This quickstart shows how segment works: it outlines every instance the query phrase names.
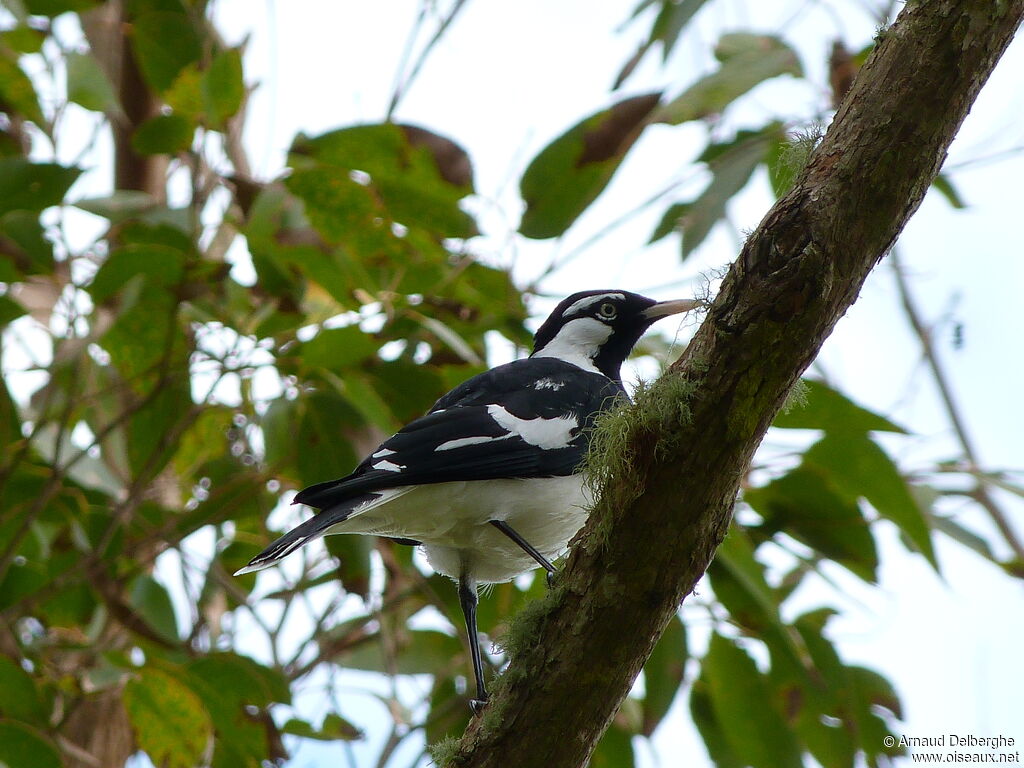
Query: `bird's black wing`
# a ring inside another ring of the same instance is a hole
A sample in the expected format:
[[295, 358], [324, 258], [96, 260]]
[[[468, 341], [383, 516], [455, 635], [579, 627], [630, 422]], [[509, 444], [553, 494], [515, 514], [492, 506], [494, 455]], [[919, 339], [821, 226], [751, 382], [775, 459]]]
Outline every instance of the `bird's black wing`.
[[621, 387], [606, 377], [554, 359], [526, 359], [495, 368], [464, 383], [440, 399], [426, 416], [415, 420], [383, 443], [346, 478], [314, 485], [300, 492], [294, 500], [324, 510], [363, 493], [397, 487], [454, 481], [542, 477], [573, 474], [582, 460], [589, 444], [589, 430], [596, 415], [621, 393]]

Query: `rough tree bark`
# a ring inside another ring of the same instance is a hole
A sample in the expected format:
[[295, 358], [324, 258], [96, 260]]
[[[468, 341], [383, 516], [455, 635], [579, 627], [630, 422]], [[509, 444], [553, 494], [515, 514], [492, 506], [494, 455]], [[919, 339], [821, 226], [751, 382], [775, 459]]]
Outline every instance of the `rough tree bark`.
[[528, 642], [516, 641], [512, 661], [484, 714], [472, 722], [448, 762], [460, 766], [575, 768], [583, 765], [641, 669], [661, 631], [704, 572], [729, 524], [740, 479], [775, 414], [838, 320], [856, 298], [868, 273], [890, 248], [940, 168], [947, 149], [979, 91], [1024, 18], [1024, 0], [911, 0], [881, 39], [839, 109], [833, 123], [789, 193], [774, 206], [744, 246], [689, 347], [659, 384], [683, 402], [650, 418], [639, 419], [628, 444], [633, 483], [621, 477], [608, 485], [553, 594], [529, 616]]

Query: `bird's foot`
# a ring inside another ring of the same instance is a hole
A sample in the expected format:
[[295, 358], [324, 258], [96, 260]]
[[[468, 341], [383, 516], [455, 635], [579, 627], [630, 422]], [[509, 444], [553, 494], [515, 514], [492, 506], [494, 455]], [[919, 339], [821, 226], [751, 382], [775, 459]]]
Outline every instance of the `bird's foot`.
[[470, 707], [474, 716], [479, 716], [488, 702], [489, 697], [485, 696], [481, 698], [475, 698], [470, 700]]

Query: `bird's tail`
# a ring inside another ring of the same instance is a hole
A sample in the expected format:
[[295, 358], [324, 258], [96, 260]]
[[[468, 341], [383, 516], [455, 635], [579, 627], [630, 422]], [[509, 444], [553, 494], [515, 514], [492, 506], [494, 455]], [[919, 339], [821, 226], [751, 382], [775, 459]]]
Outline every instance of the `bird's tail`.
[[275, 565], [298, 548], [323, 536], [333, 527], [355, 515], [368, 509], [381, 499], [382, 494], [370, 492], [348, 499], [344, 503], [325, 509], [279, 538], [251, 560], [247, 565], [235, 572], [235, 576], [253, 572]]

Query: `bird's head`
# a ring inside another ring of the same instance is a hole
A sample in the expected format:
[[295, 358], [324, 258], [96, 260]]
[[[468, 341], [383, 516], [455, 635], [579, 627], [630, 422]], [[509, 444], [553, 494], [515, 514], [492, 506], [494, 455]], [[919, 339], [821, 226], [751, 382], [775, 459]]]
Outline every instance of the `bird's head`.
[[620, 367], [634, 346], [647, 329], [660, 318], [694, 309], [699, 305], [698, 301], [689, 299], [659, 302], [631, 292], [611, 290], [595, 290], [573, 294], [561, 302], [548, 317], [535, 334], [533, 357], [555, 357], [591, 370], [596, 370], [615, 380], [620, 378]]

